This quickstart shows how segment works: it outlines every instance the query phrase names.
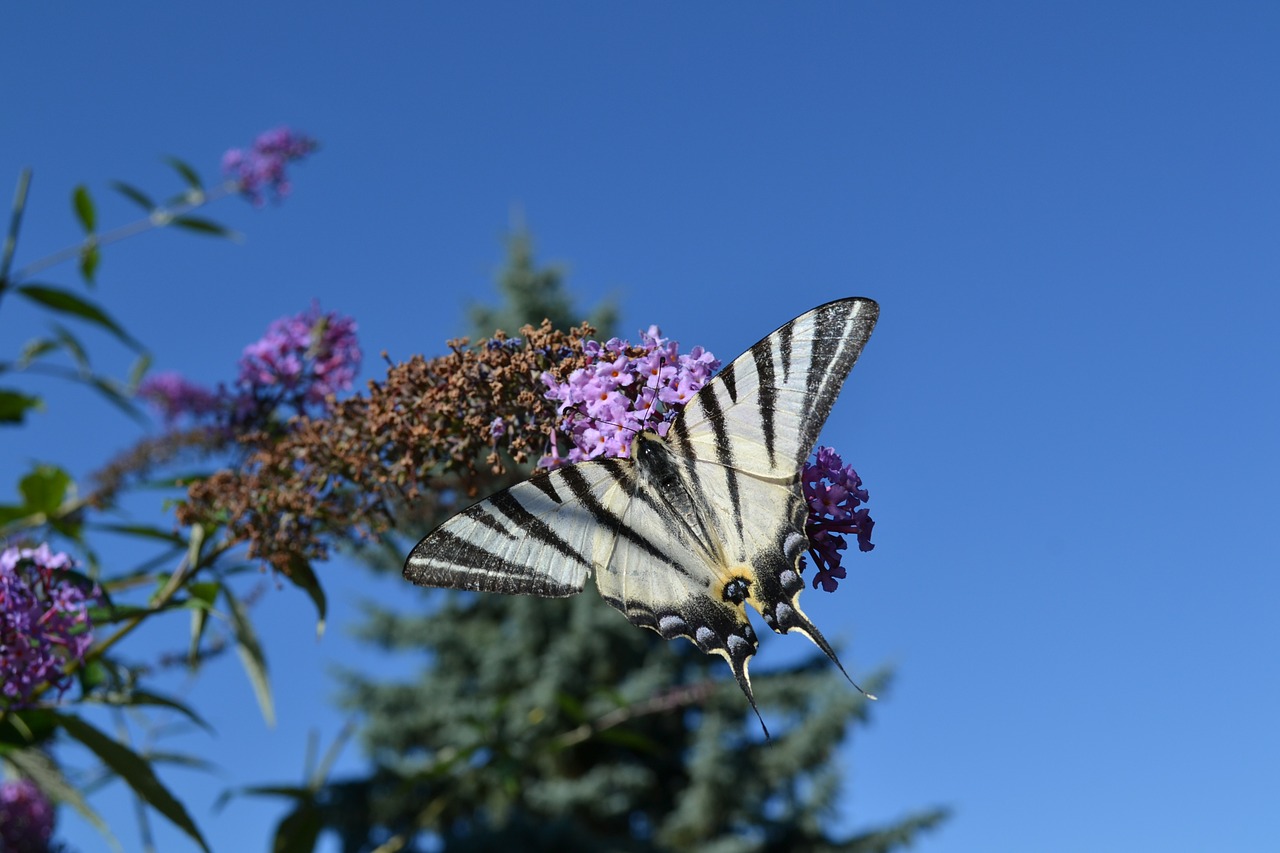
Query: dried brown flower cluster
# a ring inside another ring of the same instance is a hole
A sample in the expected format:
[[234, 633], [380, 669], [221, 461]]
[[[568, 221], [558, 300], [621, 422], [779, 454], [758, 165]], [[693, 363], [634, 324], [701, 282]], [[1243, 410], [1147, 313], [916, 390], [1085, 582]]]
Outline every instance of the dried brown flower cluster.
[[545, 320], [540, 328], [523, 327], [521, 342], [502, 335], [469, 347], [465, 338], [449, 342], [450, 353], [429, 361], [419, 356], [390, 368], [384, 382], [371, 382], [368, 394], [333, 403], [326, 417], [294, 418], [285, 434], [254, 433], [240, 439], [252, 450], [241, 467], [221, 471], [191, 486], [177, 517], [184, 524], [223, 523], [234, 540], [248, 542], [250, 555], [287, 574], [291, 561], [324, 559], [335, 541], [376, 536], [389, 530], [398, 516], [417, 502], [441, 503], [442, 489], [459, 496], [474, 496], [480, 482], [506, 473], [510, 463], [523, 466], [547, 450], [556, 416], [555, 404], [545, 399], [540, 375], [548, 370], [562, 382], [572, 370], [585, 364], [581, 345], [593, 332], [586, 324], [567, 333], [555, 330]]
[[91, 475], [94, 487], [87, 500], [90, 505], [102, 509], [114, 504], [117, 495], [131, 485], [145, 480], [156, 471], [187, 457], [204, 458], [234, 446], [235, 441], [225, 429], [201, 426], [188, 429], [173, 430], [156, 437], [144, 438]]

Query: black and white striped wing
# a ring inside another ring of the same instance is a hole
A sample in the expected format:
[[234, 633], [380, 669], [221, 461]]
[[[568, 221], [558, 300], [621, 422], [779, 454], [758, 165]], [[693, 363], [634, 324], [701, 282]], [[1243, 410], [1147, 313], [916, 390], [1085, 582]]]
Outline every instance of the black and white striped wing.
[[703, 387], [671, 426], [666, 442], [697, 502], [707, 508], [724, 555], [722, 573], [748, 579], [746, 601], [759, 611], [769, 627], [782, 634], [795, 629], [806, 635], [839, 665], [830, 645], [798, 606], [798, 595], [804, 587], [798, 564], [809, 543], [804, 531], [807, 512], [800, 482], [800, 473], [847, 376], [872, 332], [879, 310], [872, 300], [856, 298], [827, 303], [789, 322], [751, 347]]
[[629, 479], [629, 460], [612, 459], [570, 466], [533, 477], [477, 503], [449, 519], [415, 546], [404, 566], [404, 576], [417, 585], [513, 594], [528, 594], [546, 597], [563, 597], [579, 593], [597, 566], [607, 565], [619, 521], [603, 508], [619, 500], [610, 494], [621, 491]]
[[845, 379], [871, 333], [879, 310], [871, 299], [845, 299], [808, 311], [757, 343], [706, 384], [674, 420], [665, 439], [649, 432], [637, 436], [630, 458], [579, 463], [536, 476], [462, 511], [418, 543], [406, 562], [405, 577], [420, 585], [551, 597], [577, 594], [594, 573], [601, 595], [636, 625], [653, 629], [666, 638], [687, 637], [704, 651], [724, 656], [754, 708], [747, 667], [758, 646], [743, 605], [752, 604], [775, 631], [800, 630], [840, 665], [828, 643], [800, 610], [796, 599], [804, 586], [798, 563], [808, 544], [803, 528], [807, 512], [799, 481], [802, 467]]
[[812, 449], [845, 380], [871, 334], [878, 316], [878, 304], [866, 298], [852, 298], [827, 303], [799, 316], [765, 337], [727, 366], [693, 397], [674, 424], [669, 439], [678, 452], [765, 478], [788, 479], [798, 474]]

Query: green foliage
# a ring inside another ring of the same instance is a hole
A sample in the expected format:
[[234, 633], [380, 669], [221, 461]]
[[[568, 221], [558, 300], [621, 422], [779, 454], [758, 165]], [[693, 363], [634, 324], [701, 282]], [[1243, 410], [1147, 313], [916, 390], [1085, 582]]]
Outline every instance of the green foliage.
[[[470, 309], [473, 338], [486, 338], [499, 329], [515, 336], [524, 324], [538, 325], [544, 318], [550, 320], [554, 328], [567, 329], [577, 325], [584, 318], [573, 308], [572, 297], [564, 290], [564, 270], [554, 266], [540, 268], [536, 266], [532, 236], [521, 223], [506, 238], [507, 257], [505, 265], [496, 278], [502, 305], [499, 309], [477, 304]], [[612, 302], [604, 302], [587, 319], [601, 336], [611, 337], [617, 322], [617, 306]]]
[[[429, 836], [446, 850], [867, 850], [880, 848], [832, 836], [826, 826], [835, 807], [840, 770], [833, 759], [851, 724], [865, 720], [869, 703], [819, 656], [785, 669], [758, 673], [753, 680], [762, 710], [770, 721], [783, 721], [772, 741], [764, 741], [757, 722], [719, 659], [705, 655], [686, 642], [670, 643], [635, 628], [596, 597], [585, 595], [561, 601], [431, 593], [437, 604], [425, 618], [372, 611], [363, 635], [389, 651], [425, 653], [427, 665], [412, 684], [380, 684], [352, 672], [345, 677], [345, 704], [369, 715], [363, 738], [379, 770], [369, 778], [333, 786], [335, 803], [363, 796], [369, 823], [356, 829], [346, 804], [328, 824], [345, 835], [344, 850], [355, 851], [391, 832], [410, 844]], [[883, 832], [897, 833], [890, 850], [910, 840], [914, 824], [903, 823]], [[885, 688], [886, 673], [868, 680], [877, 693]]]
[[[172, 752], [134, 750], [121, 710], [130, 709], [133, 719], [145, 721], [143, 710], [181, 719], [208, 730], [205, 719], [185, 703], [142, 686], [150, 666], [125, 663], [114, 650], [141, 625], [176, 610], [190, 609], [193, 621], [190, 661], [193, 667], [219, 647], [206, 636], [205, 625], [220, 592], [230, 604], [231, 633], [245, 657], [250, 677], [270, 714], [264, 654], [256, 639], [244, 601], [230, 590], [229, 578], [242, 566], [223, 559], [228, 546], [201, 525], [180, 529], [143, 524], [102, 523], [95, 518], [115, 510], [120, 484], [82, 494], [69, 473], [55, 464], [37, 464], [17, 482], [16, 498], [0, 504], [0, 544], [25, 548], [43, 542], [78, 555], [78, 568], [56, 568], [52, 581], [63, 593], [85, 594], [88, 624], [76, 629], [80, 637], [92, 626], [93, 645], [55, 659], [54, 674], [16, 700], [0, 696], [0, 768], [31, 780], [52, 802], [69, 805], [100, 830], [113, 851], [122, 849], [105, 820], [88, 805], [86, 791], [113, 778], [127, 784], [138, 800], [185, 832], [202, 849], [209, 849], [191, 814], [155, 770], [164, 764], [209, 770], [209, 763], [198, 757]], [[49, 318], [48, 332], [25, 343], [10, 360], [0, 360], [0, 372], [37, 388], [0, 387], [0, 425], [24, 425], [30, 413], [45, 409], [38, 383], [50, 377], [73, 381], [99, 394], [129, 416], [142, 418], [131, 397], [151, 363], [143, 347], [104, 307], [67, 287], [30, 280], [35, 273], [72, 261], [84, 285], [93, 287], [106, 245], [149, 229], [170, 224], [200, 233], [230, 236], [230, 232], [210, 220], [189, 216], [191, 210], [212, 200], [189, 165], [172, 161], [188, 188], [172, 206], [160, 208], [138, 189], [120, 183], [115, 189], [149, 210], [147, 218], [100, 233], [99, 211], [87, 186], [73, 189], [70, 208], [85, 236], [81, 242], [13, 271], [32, 176], [28, 170], [20, 174], [0, 260], [0, 308], [9, 293]], [[85, 343], [55, 320], [68, 317], [105, 332], [139, 354], [125, 379], [96, 374]], [[87, 535], [103, 532], [130, 537], [140, 553], [160, 548], [137, 567], [105, 572]], [[61, 745], [73, 741], [84, 747], [98, 765], [65, 773], [57, 759]], [[117, 716], [116, 737], [91, 722], [106, 708]], [[133, 464], [148, 468], [150, 445], [143, 439]], [[42, 587], [40, 606], [53, 608], [56, 593]], [[230, 184], [216, 191], [222, 198], [239, 190]], [[308, 590], [323, 612], [323, 592]]]

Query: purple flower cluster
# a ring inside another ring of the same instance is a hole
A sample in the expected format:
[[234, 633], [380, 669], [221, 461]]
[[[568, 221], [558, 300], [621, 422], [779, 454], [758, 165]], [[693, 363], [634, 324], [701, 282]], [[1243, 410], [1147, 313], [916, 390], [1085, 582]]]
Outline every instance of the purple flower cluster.
[[701, 347], [694, 347], [688, 354], [680, 354], [678, 343], [662, 337], [658, 326], [651, 326], [637, 346], [616, 337], [602, 344], [591, 340], [584, 345], [587, 367], [574, 370], [563, 384], [549, 372], [542, 375], [546, 399], [559, 401], [560, 430], [569, 437], [572, 447], [564, 458], [555, 445], [539, 462], [539, 467], [553, 468], [563, 464], [603, 457], [627, 457], [636, 433], [648, 429], [665, 434], [671, 420], [720, 366], [720, 361]]
[[151, 403], [162, 415], [167, 425], [171, 425], [185, 414], [198, 418], [218, 411], [223, 406], [223, 399], [221, 395], [189, 381], [176, 372], [162, 372], [146, 378], [137, 388], [137, 396]]
[[55, 811], [50, 801], [36, 785], [26, 778], [0, 782], [0, 850], [4, 853], [48, 853], [55, 823]]
[[844, 464], [840, 456], [830, 447], [818, 447], [812, 461], [806, 464], [802, 472], [803, 493], [810, 509], [806, 523], [806, 534], [809, 540], [809, 552], [818, 568], [813, 580], [814, 589], [820, 585], [827, 593], [837, 589], [839, 579], [846, 578], [846, 570], [840, 565], [843, 551], [847, 546], [844, 536], [855, 535], [861, 552], [874, 549], [870, 539], [874, 521], [869, 517], [868, 510], [858, 506], [868, 500], [868, 494], [854, 468]]
[[289, 163], [303, 159], [316, 149], [318, 143], [312, 138], [293, 131], [285, 126], [261, 133], [247, 151], [237, 148], [229, 149], [221, 159], [224, 175], [238, 184], [238, 190], [256, 206], [262, 206], [264, 202], [264, 190], [268, 188], [278, 201], [287, 196], [291, 188], [285, 169]]
[[300, 415], [312, 407], [325, 407], [328, 396], [351, 387], [362, 359], [354, 319], [334, 313], [322, 313], [315, 303], [306, 312], [272, 321], [264, 337], [246, 347], [239, 363], [239, 374], [234, 391], [221, 386], [213, 392], [172, 373], [159, 374], [141, 383], [138, 394], [152, 404], [170, 425], [184, 415], [228, 428], [262, 422], [281, 405], [289, 405]]
[[62, 673], [67, 661], [81, 661], [92, 643], [93, 635], [88, 611], [98, 594], [96, 588], [88, 594], [59, 573], [72, 567], [72, 559], [64, 553], [54, 553], [43, 543], [34, 549], [9, 547], [0, 552], [0, 699], [13, 708], [27, 705], [33, 692], [42, 685], [51, 684], [61, 693], [71, 684], [71, 677]]
[[293, 403], [300, 409], [307, 404], [323, 404], [329, 395], [350, 388], [360, 366], [361, 352], [356, 335], [357, 326], [353, 318], [322, 312], [314, 302], [308, 311], [272, 322], [263, 338], [245, 348], [239, 366], [238, 385], [242, 392], [260, 400], [264, 395]]

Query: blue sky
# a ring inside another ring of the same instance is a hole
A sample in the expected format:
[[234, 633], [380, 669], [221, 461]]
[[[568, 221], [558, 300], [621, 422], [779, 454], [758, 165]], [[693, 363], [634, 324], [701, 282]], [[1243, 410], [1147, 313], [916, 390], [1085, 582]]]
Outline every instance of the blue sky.
[[[98, 194], [105, 223], [133, 216], [105, 187], [118, 178], [162, 194], [177, 187], [159, 155], [178, 154], [212, 175], [222, 151], [282, 122], [317, 135], [324, 149], [295, 173], [295, 194], [277, 210], [227, 201], [210, 212], [248, 234], [244, 245], [152, 233], [108, 251], [97, 296], [155, 353], [157, 365], [211, 383], [230, 378], [241, 349], [275, 317], [304, 309], [312, 299], [358, 319], [370, 378], [379, 375], [377, 354], [435, 353], [464, 328], [467, 304], [490, 298], [503, 235], [517, 209], [532, 227], [542, 260], [565, 262], [581, 305], [617, 296], [627, 332], [656, 322], [686, 346], [702, 344], [726, 360], [801, 311], [833, 298], [862, 294], [882, 303], [882, 320], [823, 434], [854, 461], [871, 491], [878, 546], [834, 597], [809, 592], [804, 604], [856, 673], [892, 662], [899, 677], [849, 750], [843, 827], [864, 828], [931, 804], [952, 805], [956, 816], [919, 851], [1264, 850], [1275, 844], [1280, 783], [1277, 483], [1280, 461], [1276, 317], [1280, 315], [1280, 6], [1263, 2], [652, 4], [254, 4], [236, 0], [211, 7], [146, 1], [123, 7], [6, 4], [0, 12], [0, 179], [31, 165], [36, 174], [20, 263], [76, 239], [67, 195], [81, 181]], [[241, 800], [214, 816], [209, 807], [223, 786], [300, 779], [308, 730], [330, 741], [344, 720], [330, 705], [334, 665], [410, 672], [414, 661], [382, 661], [345, 636], [362, 598], [403, 596], [402, 588], [335, 561], [323, 574], [335, 603], [330, 633], [317, 645], [308, 601], [291, 589], [270, 593], [256, 611], [272, 656], [281, 724], [267, 730], [232, 659], [177, 689], [207, 712], [220, 734], [183, 741], [220, 762], [221, 776], [168, 773], [218, 850], [263, 849], [279, 809]], [[3, 436], [0, 490], [33, 460], [60, 461], [81, 476], [137, 436], [137, 427], [91, 398], [59, 391], [32, 428]], [[3, 353], [33, 334], [36, 317], [10, 299], [0, 309]], [[137, 844], [126, 797], [109, 788], [96, 799], [130, 849]], [[100, 849], [94, 832], [68, 813], [59, 835], [81, 851]], [[182, 646], [187, 626], [175, 622], [154, 632], [135, 653]], [[765, 645], [757, 665], [809, 650], [787, 637]], [[104, 339], [94, 349], [104, 369], [122, 369], [124, 354]], [[161, 850], [191, 848], [157, 820]], [[339, 769], [361, 768], [359, 749], [349, 747]]]

